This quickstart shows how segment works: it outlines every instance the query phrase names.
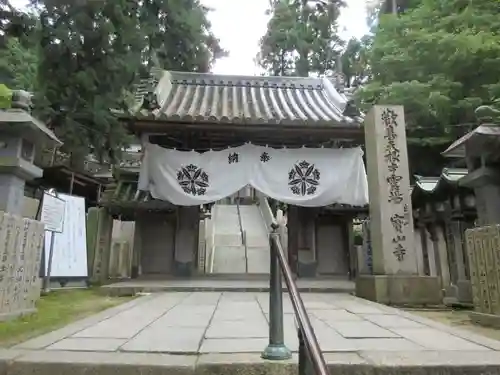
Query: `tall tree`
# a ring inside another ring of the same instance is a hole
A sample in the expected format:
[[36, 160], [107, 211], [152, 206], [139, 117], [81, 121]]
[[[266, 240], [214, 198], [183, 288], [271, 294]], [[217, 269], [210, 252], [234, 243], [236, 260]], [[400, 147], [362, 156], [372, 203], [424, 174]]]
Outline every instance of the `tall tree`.
[[147, 66], [153, 65], [153, 56], [158, 57], [158, 63], [165, 69], [184, 71], [208, 72], [213, 62], [217, 59], [228, 54], [221, 47], [218, 40], [211, 31], [211, 25], [207, 17], [209, 9], [201, 5], [199, 0], [145, 0], [141, 3], [140, 12], [140, 23], [146, 39], [146, 43], [144, 51], [144, 60]]
[[369, 36], [365, 36], [360, 40], [356, 38], [353, 38], [349, 40], [341, 56], [341, 70], [345, 77], [345, 81], [346, 87], [351, 88], [358, 87], [367, 81], [369, 78], [370, 73], [368, 61], [368, 54], [371, 44], [372, 38]]
[[100, 155], [110, 150], [119, 150], [125, 138], [125, 131], [114, 116], [110, 113], [110, 108], [121, 108], [124, 91], [134, 82], [141, 62], [140, 52], [143, 44], [143, 40], [139, 26], [137, 3], [125, 0], [80, 2], [57, 0], [44, 0], [37, 3], [41, 21], [40, 42], [39, 86], [37, 92], [37, 109], [40, 116], [52, 125], [65, 142], [65, 151], [71, 154], [72, 167], [83, 168], [83, 160], [91, 150]]
[[338, 35], [338, 26], [337, 22], [343, 2], [339, 0], [270, 0], [270, 12], [271, 16], [266, 33], [260, 40], [260, 51], [257, 57], [258, 62], [268, 73], [276, 75], [287, 75], [308, 76], [312, 74], [326, 74], [334, 69], [340, 55], [343, 42]]
[[11, 37], [18, 38], [23, 45], [30, 42], [36, 23], [36, 17], [28, 12], [18, 9], [8, 0], [0, 0], [0, 48], [4, 48]]
[[10, 37], [5, 39], [5, 46], [0, 49], [0, 82], [12, 89], [34, 91], [36, 87], [38, 62], [38, 56], [36, 48], [25, 47], [17, 37]]
[[406, 9], [401, 15], [383, 15], [376, 31], [369, 60], [373, 80], [359, 92], [360, 99], [365, 108], [375, 103], [404, 104], [411, 139], [426, 142], [448, 143], [467, 130], [475, 120], [473, 111], [480, 104], [489, 102], [500, 95], [500, 25], [498, 2], [494, 0], [472, 1], [464, 0], [420, 0], [411, 3], [412, 7]]
[[37, 67], [38, 61], [37, 56], [37, 48], [38, 42], [35, 34], [36, 28], [36, 16], [30, 13], [21, 10], [12, 5], [9, 0], [0, 0], [0, 82], [11, 88], [16, 89], [32, 90], [35, 88]]
[[410, 158], [410, 166], [415, 174], [435, 175], [441, 172], [444, 162], [440, 154], [450, 143], [471, 129], [475, 123], [474, 109], [481, 104], [490, 102], [500, 94], [500, 25], [498, 2], [494, 0], [471, 1], [465, 0], [415, 0], [407, 3], [406, 7], [399, 15], [391, 14], [382, 15], [376, 28], [372, 47], [368, 57], [372, 80], [357, 92], [361, 108], [367, 109], [374, 104], [402, 104], [405, 108]]
[[56, 132], [64, 141], [64, 150], [70, 154], [72, 167], [82, 168], [84, 159], [89, 152], [115, 159], [128, 140], [125, 128], [109, 110], [123, 108], [128, 92], [143, 74], [148, 73], [153, 64], [153, 59], [160, 68], [190, 71], [208, 71], [212, 62], [223, 52], [211, 31], [206, 15], [208, 10], [202, 7], [197, 0], [150, 0], [136, 1], [124, 0], [104, 1], [32, 0], [40, 16], [40, 40], [37, 100], [37, 113], [55, 128]]

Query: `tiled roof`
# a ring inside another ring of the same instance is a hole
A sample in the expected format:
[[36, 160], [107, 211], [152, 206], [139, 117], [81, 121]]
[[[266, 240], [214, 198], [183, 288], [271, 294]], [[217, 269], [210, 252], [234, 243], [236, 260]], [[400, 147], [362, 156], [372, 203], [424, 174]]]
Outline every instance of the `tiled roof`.
[[[480, 153], [484, 151], [484, 148], [487, 142], [493, 140], [498, 140], [500, 137], [500, 126], [496, 124], [482, 124], [472, 131], [466, 134], [451, 144], [442, 154], [443, 156], [453, 158], [464, 158], [466, 145], [470, 145], [475, 149], [476, 153]], [[496, 149], [499, 144], [492, 146]]]
[[139, 207], [155, 209], [170, 209], [172, 206], [169, 202], [157, 200], [151, 197], [150, 193], [138, 190], [138, 182], [135, 180], [130, 180], [120, 179], [116, 182], [108, 185], [103, 193], [99, 202], [103, 206], [130, 207]]
[[[326, 78], [231, 76], [163, 71], [158, 77], [142, 84], [138, 89], [136, 100], [141, 101], [134, 114], [169, 121], [194, 122], [227, 123], [302, 125], [347, 126], [360, 126], [362, 119], [354, 111], [347, 97], [335, 89], [333, 80]], [[154, 87], [154, 95], [148, 95], [152, 87]]]
[[460, 168], [444, 168], [441, 175], [438, 177], [428, 177], [416, 176], [416, 182], [414, 187], [412, 191], [412, 195], [423, 193], [427, 195], [438, 194], [446, 187], [457, 188], [459, 180], [468, 174], [468, 170]]

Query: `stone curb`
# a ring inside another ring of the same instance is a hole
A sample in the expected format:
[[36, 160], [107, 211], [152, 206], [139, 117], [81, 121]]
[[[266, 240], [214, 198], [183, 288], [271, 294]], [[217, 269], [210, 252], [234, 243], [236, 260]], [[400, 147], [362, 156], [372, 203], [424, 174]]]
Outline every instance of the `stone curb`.
[[[146, 353], [104, 353], [100, 352], [34, 351], [5, 350], [0, 352], [0, 375], [166, 375], [242, 375], [297, 375], [297, 358], [295, 355], [291, 360], [274, 362], [261, 359], [259, 354], [210, 354], [195, 356]], [[370, 352], [324, 353], [331, 374], [340, 375], [388, 375], [397, 374], [424, 375], [444, 374], [471, 375], [496, 374], [500, 372], [500, 353], [492, 352], [427, 351], [411, 352]]]
[[[216, 287], [202, 287], [188, 286], [184, 287], [180, 286], [145, 287], [122, 287], [104, 286], [98, 290], [101, 294], [114, 297], [119, 296], [132, 296], [141, 293], [181, 292], [269, 292], [269, 287], [230, 287], [226, 286]], [[299, 292], [308, 293], [345, 293], [349, 294], [353, 291], [348, 288], [316, 287], [299, 287]], [[287, 288], [283, 288], [283, 292], [287, 292]]]

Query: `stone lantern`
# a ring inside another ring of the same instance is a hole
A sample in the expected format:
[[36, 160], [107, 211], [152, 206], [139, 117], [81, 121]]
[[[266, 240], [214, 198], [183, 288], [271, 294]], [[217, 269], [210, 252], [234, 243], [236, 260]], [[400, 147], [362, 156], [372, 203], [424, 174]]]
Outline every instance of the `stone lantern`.
[[50, 148], [61, 144], [53, 132], [42, 123], [31, 116], [31, 94], [22, 90], [14, 91], [8, 90], [5, 85], [0, 85], [0, 97], [1, 101], [0, 116], [0, 210], [16, 215], [22, 215], [25, 181], [42, 177], [43, 173], [42, 169], [34, 165], [35, 152], [36, 148]]

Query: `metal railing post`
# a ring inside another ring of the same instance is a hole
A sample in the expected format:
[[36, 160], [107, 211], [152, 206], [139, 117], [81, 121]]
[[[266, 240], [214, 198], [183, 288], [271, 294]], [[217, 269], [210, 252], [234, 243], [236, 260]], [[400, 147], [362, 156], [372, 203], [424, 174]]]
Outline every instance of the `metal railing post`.
[[307, 352], [307, 348], [305, 344], [303, 335], [300, 328], [297, 328], [299, 348], [298, 349], [298, 375], [310, 375], [314, 373], [314, 369], [312, 368], [309, 353]]
[[272, 231], [269, 238], [270, 242], [270, 280], [269, 303], [269, 344], [260, 356], [264, 359], [273, 360], [283, 360], [290, 359], [292, 355], [291, 351], [288, 349], [284, 343], [283, 307], [283, 302], [282, 281], [280, 265], [278, 257], [278, 250], [276, 247], [276, 240], [279, 240], [279, 235], [277, 232], [278, 226], [274, 223], [271, 225]]

